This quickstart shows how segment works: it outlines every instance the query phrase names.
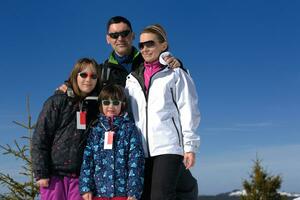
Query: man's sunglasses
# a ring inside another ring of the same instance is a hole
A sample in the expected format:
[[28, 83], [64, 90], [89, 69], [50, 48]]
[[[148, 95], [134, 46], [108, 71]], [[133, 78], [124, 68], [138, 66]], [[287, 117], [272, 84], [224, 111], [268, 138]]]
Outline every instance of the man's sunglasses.
[[112, 103], [113, 106], [117, 106], [121, 104], [123, 102], [119, 100], [103, 100], [101, 101], [102, 105], [107, 106], [111, 105]]
[[127, 30], [120, 32], [108, 33], [108, 34], [111, 38], [115, 39], [119, 38], [120, 35], [123, 39], [124, 38], [127, 37], [130, 33], [132, 31], [128, 30]]
[[141, 50], [146, 46], [148, 48], [154, 47], [155, 45], [155, 41], [151, 40], [144, 42], [140, 42], [138, 45], [139, 49]]
[[92, 79], [97, 79], [98, 78], [97, 74], [89, 73], [85, 72], [82, 72], [78, 73], [79, 76], [84, 79], [88, 77], [90, 77]]

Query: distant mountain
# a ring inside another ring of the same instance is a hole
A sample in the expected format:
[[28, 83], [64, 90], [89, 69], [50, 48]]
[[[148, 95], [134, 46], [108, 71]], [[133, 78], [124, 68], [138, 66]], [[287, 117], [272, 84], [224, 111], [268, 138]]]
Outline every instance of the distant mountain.
[[200, 196], [199, 195], [198, 200], [239, 200], [239, 197], [235, 196], [228, 196], [218, 195], [214, 196], [202, 195], [204, 196]]
[[[279, 193], [280, 195], [288, 197], [288, 199], [296, 200], [294, 199], [299, 197], [300, 199], [300, 194], [298, 193], [293, 193], [283, 192], [279, 191]], [[235, 190], [231, 192], [227, 195], [232, 196], [238, 196], [238, 197], [242, 195], [242, 194], [246, 194], [245, 190]]]
[[[205, 195], [198, 197], [198, 200], [239, 200], [239, 196], [230, 196], [231, 193], [234, 192], [233, 190], [232, 192], [222, 193], [214, 196], [212, 195], [213, 196], [207, 195]], [[234, 190], [237, 191], [239, 190]]]
[[[245, 191], [241, 190], [233, 190], [233, 191], [225, 193], [222, 193], [214, 196], [212, 195], [202, 195], [198, 197], [198, 200], [240, 200], [240, 196], [243, 194], [245, 194]], [[282, 196], [286, 196], [288, 200], [300, 200], [300, 194], [296, 193], [279, 192]]]

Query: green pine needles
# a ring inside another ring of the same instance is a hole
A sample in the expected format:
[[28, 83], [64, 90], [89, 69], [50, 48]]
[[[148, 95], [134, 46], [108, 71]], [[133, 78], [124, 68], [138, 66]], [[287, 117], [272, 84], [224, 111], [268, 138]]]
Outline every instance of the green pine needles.
[[32, 134], [34, 127], [31, 123], [31, 118], [29, 106], [29, 97], [26, 98], [27, 108], [28, 120], [26, 125], [15, 121], [12, 122], [28, 130], [28, 136], [23, 136], [20, 138], [27, 141], [25, 145], [21, 145], [14, 139], [14, 147], [8, 144], [4, 146], [0, 145], [0, 149], [4, 152], [1, 154], [13, 156], [17, 159], [22, 161], [22, 170], [18, 173], [25, 177], [28, 181], [22, 182], [14, 179], [12, 175], [0, 172], [0, 185], [6, 187], [8, 191], [4, 194], [0, 194], [0, 200], [33, 200], [37, 197], [39, 192], [38, 188], [35, 184], [32, 168], [31, 155], [31, 140]]
[[243, 181], [243, 185], [245, 192], [246, 190], [246, 195], [241, 195], [241, 200], [285, 200], [286, 198], [281, 196], [277, 191], [281, 188], [282, 178], [279, 176], [273, 176], [269, 174], [266, 171], [261, 165], [261, 160], [257, 157], [254, 161], [254, 165], [252, 168], [252, 174], [250, 174], [250, 179], [249, 181], [245, 180]]

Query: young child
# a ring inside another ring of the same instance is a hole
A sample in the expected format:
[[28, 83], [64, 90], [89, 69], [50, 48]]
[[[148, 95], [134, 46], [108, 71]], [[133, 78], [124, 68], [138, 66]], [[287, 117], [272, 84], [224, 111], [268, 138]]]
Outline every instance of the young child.
[[[88, 132], [85, 129], [91, 121], [96, 119], [97, 115], [97, 95], [100, 87], [98, 78], [99, 74], [97, 70], [97, 64], [93, 59], [83, 58], [76, 63], [67, 82], [72, 86], [74, 92], [70, 95], [63, 93], [59, 94], [55, 94], [47, 99], [39, 116], [32, 139], [32, 159], [34, 175], [40, 188], [41, 200], [83, 200], [79, 192], [78, 179], [82, 162], [83, 152], [86, 145], [87, 135]], [[94, 95], [94, 103], [87, 98], [92, 99], [90, 95]]]
[[80, 192], [84, 200], [106, 200], [110, 199], [117, 200], [134, 200], [140, 198], [143, 189], [144, 157], [141, 140], [140, 136], [133, 122], [126, 112], [127, 102], [123, 87], [116, 85], [106, 85], [101, 91], [99, 97], [100, 107], [99, 105], [100, 114], [96, 122], [94, 122], [90, 132], [86, 148], [85, 147], [79, 182]]

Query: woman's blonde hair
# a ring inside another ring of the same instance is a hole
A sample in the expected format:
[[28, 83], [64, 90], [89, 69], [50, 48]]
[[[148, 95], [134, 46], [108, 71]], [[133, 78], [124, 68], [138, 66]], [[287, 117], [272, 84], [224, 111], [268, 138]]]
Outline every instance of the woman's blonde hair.
[[144, 33], [151, 33], [156, 35], [158, 39], [158, 40], [160, 43], [167, 42], [167, 37], [166, 33], [164, 29], [161, 25], [157, 24], [153, 24], [153, 25], [148, 26], [142, 30], [141, 34]]

